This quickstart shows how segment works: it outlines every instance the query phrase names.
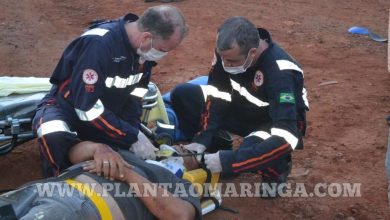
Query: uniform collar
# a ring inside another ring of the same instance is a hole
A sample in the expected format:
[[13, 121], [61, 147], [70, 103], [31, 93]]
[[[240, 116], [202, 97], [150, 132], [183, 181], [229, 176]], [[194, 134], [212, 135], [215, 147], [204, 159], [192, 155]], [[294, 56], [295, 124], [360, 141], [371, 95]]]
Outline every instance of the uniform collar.
[[267, 30], [262, 28], [258, 28], [259, 35], [261, 39], [266, 41], [268, 44], [268, 48], [263, 51], [258, 58], [255, 63], [251, 68], [253, 68], [257, 69], [259, 66], [263, 58], [273, 46], [273, 44], [272, 39], [270, 34]]
[[139, 17], [137, 15], [130, 13], [128, 13], [128, 14], [124, 16], [119, 19], [120, 25], [120, 29], [121, 33], [125, 46], [131, 53], [136, 55], [137, 56], [139, 55], [136, 53], [136, 49], [130, 44], [129, 37], [126, 31], [125, 26], [126, 23], [133, 22], [137, 20], [138, 20]]
[[270, 44], [272, 43], [272, 39], [270, 34], [267, 30], [262, 28], [258, 28], [259, 35], [261, 39], [266, 41], [266, 42]]

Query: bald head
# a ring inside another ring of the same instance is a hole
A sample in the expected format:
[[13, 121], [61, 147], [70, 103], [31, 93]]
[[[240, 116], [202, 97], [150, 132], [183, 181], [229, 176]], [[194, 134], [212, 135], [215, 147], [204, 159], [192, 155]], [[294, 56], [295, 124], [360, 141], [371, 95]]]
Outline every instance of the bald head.
[[157, 6], [148, 8], [140, 17], [138, 21], [138, 27], [140, 31], [145, 32], [150, 32], [155, 36], [164, 40], [168, 40], [174, 33], [179, 32], [181, 40], [186, 36], [188, 29], [183, 15], [178, 8], [172, 6], [168, 6], [162, 5], [164, 6]]

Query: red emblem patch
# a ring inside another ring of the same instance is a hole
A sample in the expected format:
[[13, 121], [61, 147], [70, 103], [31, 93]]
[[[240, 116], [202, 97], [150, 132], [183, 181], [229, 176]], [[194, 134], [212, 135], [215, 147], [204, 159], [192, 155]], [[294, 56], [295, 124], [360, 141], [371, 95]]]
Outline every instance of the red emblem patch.
[[96, 83], [98, 79], [98, 75], [96, 71], [92, 69], [88, 69], [84, 70], [82, 77], [85, 84], [86, 83], [88, 85], [92, 85]]
[[85, 91], [89, 93], [93, 93], [94, 91], [94, 85], [85, 85]]

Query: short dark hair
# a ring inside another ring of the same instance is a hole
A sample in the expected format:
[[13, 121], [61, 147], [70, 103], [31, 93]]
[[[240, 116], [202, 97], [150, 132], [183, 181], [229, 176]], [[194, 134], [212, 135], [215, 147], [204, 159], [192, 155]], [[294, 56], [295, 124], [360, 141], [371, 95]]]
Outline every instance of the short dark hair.
[[260, 39], [258, 31], [254, 24], [244, 17], [239, 16], [235, 16], [228, 19], [219, 27], [218, 31], [217, 46], [217, 50], [222, 51], [234, 48], [234, 44], [238, 45], [240, 49], [240, 53], [243, 55], [247, 54], [251, 48], [258, 48]]
[[168, 40], [174, 33], [178, 27], [181, 35], [181, 39], [183, 39], [187, 33], [188, 29], [183, 15], [176, 7], [170, 6], [154, 6], [156, 7], [151, 7], [146, 10], [140, 17], [138, 21], [138, 26], [141, 31], [146, 31], [151, 33], [156, 36], [161, 38], [164, 40]]

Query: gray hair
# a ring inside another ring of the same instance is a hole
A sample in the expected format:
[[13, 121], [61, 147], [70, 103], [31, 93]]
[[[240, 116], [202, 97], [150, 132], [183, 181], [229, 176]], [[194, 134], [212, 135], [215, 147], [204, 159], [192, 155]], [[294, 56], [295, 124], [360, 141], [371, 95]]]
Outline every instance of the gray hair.
[[161, 38], [164, 40], [168, 40], [174, 33], [177, 28], [179, 28], [181, 39], [185, 37], [188, 31], [184, 16], [183, 15], [178, 8], [171, 6], [154, 6], [156, 7], [151, 7], [146, 10], [140, 17], [138, 21], [138, 28], [142, 31], [151, 33], [156, 36]]
[[228, 19], [220, 26], [218, 30], [217, 45], [217, 50], [222, 51], [232, 49], [236, 44], [239, 46], [241, 55], [246, 55], [251, 48], [258, 48], [260, 39], [258, 31], [254, 24], [247, 19], [243, 17], [236, 16]]

